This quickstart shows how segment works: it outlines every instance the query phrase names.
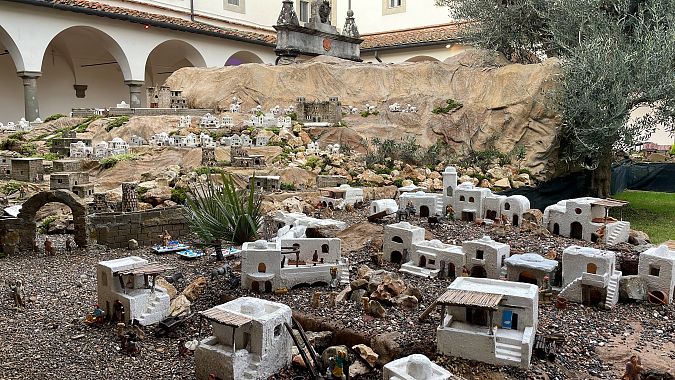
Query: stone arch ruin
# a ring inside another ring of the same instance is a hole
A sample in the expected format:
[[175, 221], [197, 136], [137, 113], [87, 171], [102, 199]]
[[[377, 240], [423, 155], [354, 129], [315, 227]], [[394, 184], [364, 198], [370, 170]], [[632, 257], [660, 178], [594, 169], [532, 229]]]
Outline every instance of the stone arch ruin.
[[76, 244], [81, 247], [87, 246], [87, 234], [86, 211], [87, 207], [81, 198], [72, 192], [67, 190], [52, 190], [50, 191], [44, 191], [36, 194], [23, 203], [21, 210], [17, 217], [18, 222], [16, 226], [20, 236], [19, 248], [26, 250], [32, 249], [36, 236], [37, 225], [35, 220], [37, 211], [47, 203], [60, 203], [69, 207], [72, 212], [75, 229], [74, 239]]

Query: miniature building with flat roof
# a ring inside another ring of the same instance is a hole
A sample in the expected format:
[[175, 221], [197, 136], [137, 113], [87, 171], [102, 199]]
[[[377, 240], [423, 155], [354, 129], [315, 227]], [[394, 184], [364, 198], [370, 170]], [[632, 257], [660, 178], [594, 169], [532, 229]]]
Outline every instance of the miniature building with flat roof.
[[252, 297], [241, 297], [227, 303], [216, 306], [200, 313], [201, 317], [210, 321], [213, 329], [213, 335], [200, 341], [194, 353], [196, 379], [201, 380], [211, 379], [210, 375], [215, 375], [215, 378], [237, 380], [249, 379], [262, 380], [274, 375], [280, 369], [290, 364], [292, 356], [292, 339], [286, 326], [290, 326], [292, 321], [292, 310], [283, 304]]
[[340, 122], [342, 118], [341, 104], [338, 97], [330, 97], [328, 101], [318, 102], [320, 101], [309, 102], [303, 97], [297, 98], [295, 107], [298, 121], [303, 122], [336, 124]]
[[98, 305], [106, 312], [106, 316], [113, 316], [115, 302], [119, 301], [123, 306], [123, 318], [125, 323], [131, 323], [134, 319], [144, 326], [156, 323], [164, 319], [169, 313], [170, 298], [165, 289], [155, 285], [155, 278], [169, 268], [163, 265], [150, 263], [146, 260], [136, 256], [131, 256], [123, 258], [99, 262], [97, 266], [97, 281]]
[[660, 299], [665, 303], [672, 303], [675, 299], [675, 250], [671, 250], [667, 245], [661, 245], [657, 247], [652, 247], [640, 254], [638, 268], [638, 274], [646, 281], [648, 290], [655, 297]]
[[505, 259], [507, 271], [507, 277], [509, 281], [529, 283], [540, 287], [543, 283], [544, 277], [549, 275], [550, 283], [553, 284], [554, 272], [558, 265], [558, 261], [547, 259], [536, 253], [521, 254], [513, 255]]
[[54, 172], [77, 172], [81, 171], [81, 162], [78, 160], [73, 160], [65, 159], [63, 160], [54, 160], [52, 170]]
[[488, 235], [481, 238], [463, 242], [462, 249], [465, 255], [465, 260], [467, 269], [472, 277], [498, 279], [501, 277], [503, 267], [504, 267], [506, 258], [508, 258], [510, 253], [510, 245], [494, 241]]
[[582, 303], [589, 306], [599, 305], [610, 309], [618, 302], [619, 294], [619, 282], [623, 273], [615, 269], [616, 259], [616, 252], [586, 247], [582, 247], [573, 245], [563, 250], [562, 268], [563, 286], [559, 296], [573, 302]]
[[486, 188], [474, 187], [472, 183], [466, 182], [457, 186], [454, 192], [452, 206], [455, 219], [465, 221], [473, 221], [481, 218], [484, 214], [484, 204], [485, 198], [492, 194], [491, 190]]
[[244, 155], [232, 156], [231, 161], [231, 166], [236, 167], [254, 168], [258, 168], [265, 167], [266, 163], [265, 156], [263, 155], [250, 155], [244, 151]]
[[604, 199], [589, 197], [563, 200], [554, 205], [549, 206], [544, 210], [543, 224], [554, 234], [581, 240], [594, 242], [599, 241], [612, 245], [627, 241], [630, 230], [630, 223], [626, 221], [619, 221], [609, 216], [609, 208], [626, 206], [627, 202], [610, 199]]
[[409, 356], [397, 359], [384, 365], [383, 370], [383, 380], [459, 380], [461, 379], [453, 375], [444, 368], [434, 363], [424, 355], [418, 354], [414, 354]]
[[88, 173], [84, 172], [57, 172], [50, 175], [50, 190], [64, 189], [67, 190], [72, 191], [73, 187], [84, 184], [89, 183], [89, 177]]
[[442, 307], [441, 323], [437, 328], [437, 351], [442, 354], [498, 365], [509, 365], [524, 368], [529, 368], [538, 322], [538, 289], [535, 285], [482, 278], [458, 277], [450, 285], [445, 293], [437, 299], [436, 304]]
[[383, 256], [384, 260], [394, 263], [403, 264], [405, 258], [404, 252], [410, 254], [413, 249], [413, 244], [424, 241], [426, 232], [424, 228], [412, 225], [407, 222], [400, 222], [395, 224], [386, 225], [384, 229]]
[[347, 184], [348, 180], [347, 177], [338, 175], [318, 175], [316, 179], [317, 188], [321, 188], [338, 187], [344, 184]]
[[397, 212], [399, 208], [395, 200], [391, 199], [382, 199], [378, 200], [372, 200], [370, 206], [369, 215], [375, 215], [381, 213], [389, 214], [393, 214]]
[[90, 183], [83, 183], [85, 184], [73, 185], [71, 191], [77, 195], [81, 198], [88, 198], [93, 197], [94, 191], [94, 184]]
[[465, 256], [462, 247], [443, 243], [438, 240], [425, 241], [413, 243], [413, 248], [409, 256], [409, 261], [401, 266], [400, 271], [428, 278], [430, 277], [434, 278], [438, 276], [441, 270], [445, 270], [448, 277], [453, 278], [461, 276], [462, 268], [465, 263]]
[[326, 188], [321, 188], [320, 191], [321, 195], [320, 202], [323, 207], [327, 207], [331, 209], [343, 209], [347, 206], [354, 206], [363, 202], [363, 189], [352, 187], [346, 183], [338, 187]]
[[399, 208], [404, 209], [409, 205], [412, 205], [415, 211], [420, 217], [439, 216], [445, 215], [445, 206], [443, 202], [443, 195], [438, 193], [429, 193], [422, 191], [418, 191], [416, 192], [404, 192], [399, 198]]
[[44, 180], [43, 158], [12, 158], [11, 163], [11, 176], [13, 180], [28, 182], [40, 182]]
[[281, 186], [280, 176], [259, 176], [249, 176], [249, 183], [248, 187], [250, 188], [251, 183], [255, 180], [255, 188], [264, 191], [276, 191], [280, 190]]

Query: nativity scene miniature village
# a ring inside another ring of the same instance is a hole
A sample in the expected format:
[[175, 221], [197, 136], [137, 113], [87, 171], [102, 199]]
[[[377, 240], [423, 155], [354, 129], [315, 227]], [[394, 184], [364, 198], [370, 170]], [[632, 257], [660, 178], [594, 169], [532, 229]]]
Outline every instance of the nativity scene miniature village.
[[[364, 379], [368, 380], [531, 379], [675, 379], [675, 161], [670, 117], [659, 107], [675, 107], [672, 95], [645, 79], [638, 86], [606, 67], [584, 66], [589, 77], [599, 70], [638, 102], [619, 101], [612, 116], [600, 114], [614, 84], [599, 92], [589, 82], [574, 90], [590, 107], [583, 108], [578, 96], [554, 96], [573, 87], [585, 44], [555, 57], [539, 50], [488, 48], [473, 33], [499, 33], [499, 18], [470, 16], [480, 0], [295, 0], [155, 1], [16, 0], [0, 2], [0, 146], [0, 203], [0, 379], [160, 379], [237, 380]], [[647, 53], [663, 52], [675, 62], [674, 50], [666, 44]], [[629, 48], [632, 58], [650, 45]], [[648, 0], [640, 4], [660, 7], [664, 1]], [[602, 23], [605, 13], [588, 18]]]

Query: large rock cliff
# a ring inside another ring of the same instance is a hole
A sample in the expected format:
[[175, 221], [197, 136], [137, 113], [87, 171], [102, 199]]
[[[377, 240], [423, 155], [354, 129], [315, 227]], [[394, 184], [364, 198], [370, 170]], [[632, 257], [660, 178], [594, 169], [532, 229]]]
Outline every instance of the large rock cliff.
[[[554, 59], [532, 65], [510, 64], [500, 57], [486, 52], [470, 51], [454, 57], [445, 62], [427, 62], [396, 64], [362, 64], [321, 57], [299, 64], [284, 66], [256, 64], [210, 69], [186, 68], [176, 71], [166, 82], [172, 89], [182, 89], [193, 107], [227, 110], [232, 97], [236, 96], [243, 100], [243, 112], [259, 104], [266, 110], [276, 105], [284, 107], [295, 103], [296, 97], [304, 97], [310, 100], [326, 100], [330, 96], [338, 96], [343, 104], [357, 107], [362, 110], [365, 104], [377, 105], [380, 115], [365, 118], [357, 114], [346, 116], [343, 120], [348, 127], [313, 129], [311, 133], [323, 143], [342, 142], [357, 146], [362, 138], [376, 137], [397, 139], [413, 134], [424, 147], [442, 139], [460, 154], [470, 149], [481, 150], [492, 136], [496, 136], [496, 147], [503, 152], [509, 152], [519, 143], [526, 147], [527, 155], [524, 165], [534, 172], [547, 175], [555, 156], [555, 135], [559, 120], [554, 111], [547, 107], [547, 90], [553, 86], [553, 80], [558, 71], [558, 63]], [[431, 112], [434, 107], [444, 105], [447, 98], [462, 102], [463, 107], [449, 114], [436, 115]], [[403, 105], [410, 104], [419, 108], [417, 113], [388, 113], [388, 106], [395, 102]]]

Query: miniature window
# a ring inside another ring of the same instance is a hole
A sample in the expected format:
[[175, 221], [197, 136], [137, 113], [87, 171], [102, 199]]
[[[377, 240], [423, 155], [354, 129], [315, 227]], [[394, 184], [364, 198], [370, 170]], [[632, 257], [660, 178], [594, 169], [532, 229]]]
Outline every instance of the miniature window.
[[476, 259], [482, 260], [483, 258], [484, 260], [484, 251], [482, 250], [477, 250], [476, 253]]
[[461, 196], [460, 197], [460, 201], [465, 201], [465, 197], [463, 195]]
[[328, 244], [323, 244], [321, 247], [322, 254], [323, 253], [329, 253], [329, 248]]
[[507, 201], [507, 203], [505, 203], [504, 208], [506, 210], [510, 210], [510, 205]]
[[398, 236], [394, 236], [392, 239], [392, 242], [400, 243], [404, 243], [403, 242], [402, 238]]
[[596, 274], [597, 272], [597, 265], [593, 263], [588, 263], [587, 265], [586, 272], [592, 274]]
[[429, 259], [428, 262], [429, 265], [435, 265], [435, 260], [431, 259]]
[[304, 22], [308, 22], [309, 20], [309, 1], [299, 1], [299, 7], [298, 11], [299, 21]]
[[583, 211], [579, 208], [576, 208], [575, 211], [576, 214], [581, 214], [582, 212]]
[[650, 265], [649, 269], [649, 273], [651, 276], [655, 276], [658, 277], [660, 273], [660, 269], [658, 266]]
[[280, 324], [274, 328], [274, 337], [276, 338], [280, 337], [282, 330], [282, 325]]
[[474, 203], [475, 201], [474, 197], [470, 197], [469, 200], [470, 203]]
[[58, 179], [57, 181], [60, 185], [62, 183], [62, 179]]
[[263, 263], [259, 263], [258, 266], [258, 272], [261, 273], [265, 273], [266, 271], [266, 265]]
[[406, 12], [406, 0], [382, 0], [383, 15], [388, 15]]
[[448, 196], [452, 196], [453, 194], [453, 189], [452, 187], [448, 187], [446, 191], [446, 195]]

